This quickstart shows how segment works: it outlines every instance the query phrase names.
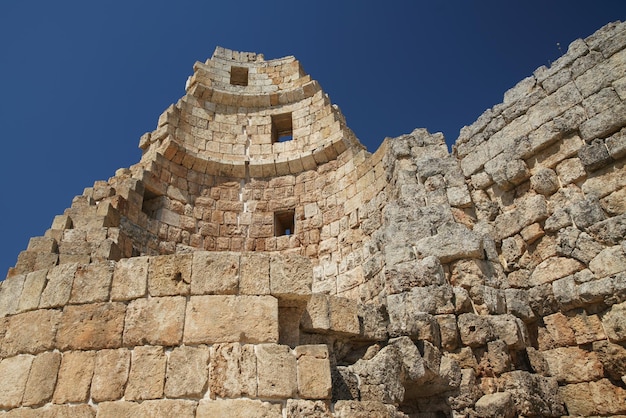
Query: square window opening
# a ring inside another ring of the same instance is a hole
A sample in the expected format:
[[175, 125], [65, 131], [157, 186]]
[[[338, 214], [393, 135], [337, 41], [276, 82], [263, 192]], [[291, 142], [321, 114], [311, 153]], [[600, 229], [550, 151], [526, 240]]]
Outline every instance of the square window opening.
[[293, 210], [288, 211], [276, 212], [274, 215], [274, 228], [275, 236], [293, 235], [295, 232], [295, 211]]
[[244, 67], [238, 67], [232, 66], [230, 74], [230, 85], [248, 86], [248, 68]]
[[158, 211], [160, 209], [164, 206], [164, 197], [161, 195], [153, 192], [146, 188], [144, 191], [142, 206], [142, 211], [150, 218], [155, 218]]
[[271, 119], [272, 127], [272, 143], [289, 141], [293, 139], [292, 113], [291, 112], [283, 114], [272, 115]]

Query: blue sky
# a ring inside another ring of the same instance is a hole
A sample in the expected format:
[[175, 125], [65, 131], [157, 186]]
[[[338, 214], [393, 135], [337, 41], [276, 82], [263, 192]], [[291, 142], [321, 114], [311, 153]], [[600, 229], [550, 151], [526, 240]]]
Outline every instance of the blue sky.
[[503, 93], [540, 66], [556, 60], [573, 39], [585, 37], [610, 21], [626, 19], [626, 0], [602, 1], [416, 1], [321, 0], [308, 2], [286, 1], [165, 1], [161, 0], [59, 1], [3, 0], [0, 6], [0, 121], [2, 128], [2, 162], [0, 166], [0, 231], [0, 279], [32, 236], [43, 235], [53, 219], [71, 204], [72, 198], [95, 181], [110, 178], [117, 169], [139, 161], [138, 139], [143, 133], [154, 129], [160, 113], [184, 94], [184, 85], [195, 61], [206, 61], [217, 45], [232, 49], [264, 53], [267, 60], [293, 54], [340, 107], [358, 138], [373, 152], [386, 136], [397, 136], [419, 127], [443, 132], [449, 144], [454, 142], [461, 127], [473, 122], [484, 110], [502, 101]]

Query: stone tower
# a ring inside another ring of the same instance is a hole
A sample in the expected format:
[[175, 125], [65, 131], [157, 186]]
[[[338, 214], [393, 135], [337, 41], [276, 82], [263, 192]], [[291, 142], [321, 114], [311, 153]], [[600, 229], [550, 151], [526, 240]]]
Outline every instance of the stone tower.
[[374, 154], [368, 153], [348, 128], [341, 113], [293, 57], [266, 61], [262, 55], [217, 48], [210, 60], [195, 65], [183, 98], [160, 116], [157, 129], [141, 137], [142, 161], [85, 190], [43, 236], [32, 238], [0, 287], [0, 417], [46, 416], [321, 417], [542, 416], [626, 414], [626, 103], [626, 25], [618, 21], [575, 43], [550, 68], [542, 67], [505, 94], [503, 100], [462, 131], [451, 155], [442, 136], [422, 129], [384, 142]]

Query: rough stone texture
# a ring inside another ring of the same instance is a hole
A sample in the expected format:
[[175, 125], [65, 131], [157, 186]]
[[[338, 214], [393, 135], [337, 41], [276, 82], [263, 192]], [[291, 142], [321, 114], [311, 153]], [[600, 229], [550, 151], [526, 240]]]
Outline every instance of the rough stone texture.
[[482, 397], [476, 402], [475, 409], [479, 416], [490, 417], [488, 416], [496, 417], [494, 416], [509, 418], [514, 417], [513, 400], [512, 402], [511, 394], [507, 392], [498, 392], [500, 393], [489, 394]]
[[0, 408], [7, 409], [15, 408], [21, 404], [29, 373], [33, 360], [33, 356], [27, 355], [21, 355], [13, 357], [7, 358], [0, 361], [0, 375], [3, 376], [0, 385]]
[[126, 400], [144, 400], [161, 398], [163, 394], [165, 377], [166, 361], [165, 353], [161, 347], [143, 346], [134, 348], [132, 356], [130, 372], [124, 396]]
[[602, 317], [602, 323], [609, 339], [613, 342], [621, 342], [626, 340], [626, 302], [617, 305], [613, 305], [611, 309]]
[[312, 346], [304, 345], [296, 348], [295, 353], [297, 360], [297, 370], [298, 392], [299, 396], [305, 399], [323, 399], [330, 398], [332, 387], [328, 350], [325, 345], [318, 345]]
[[115, 301], [122, 300], [129, 300], [141, 297], [145, 295], [147, 291], [148, 263], [149, 257], [134, 257], [136, 258], [122, 259], [116, 265], [112, 280], [111, 299]]
[[4, 334], [3, 338], [0, 342], [0, 356], [5, 357], [9, 357], [19, 353], [38, 353], [53, 348], [55, 343], [55, 336], [61, 320], [62, 313], [57, 310], [38, 310], [16, 315], [9, 318], [5, 321], [3, 328], [0, 332]]
[[124, 325], [125, 304], [116, 302], [110, 303], [97, 303], [85, 305], [69, 305], [64, 309], [56, 341], [61, 350], [82, 350], [91, 349], [114, 348], [121, 346], [121, 338]]
[[40, 354], [33, 360], [27, 382], [22, 401], [23, 406], [34, 406], [47, 403], [52, 397], [57, 381], [57, 377], [61, 360], [61, 354], [56, 352], [46, 352]]
[[280, 405], [267, 402], [263, 402], [259, 400], [239, 399], [222, 399], [218, 400], [203, 400], [199, 403], [196, 414], [196, 418], [207, 418], [218, 417], [236, 418], [244, 416], [252, 416], [262, 418], [279, 418], [283, 417]]
[[214, 254], [207, 252], [198, 252], [193, 255], [191, 282], [191, 294], [236, 294], [238, 290], [239, 280], [240, 258], [238, 254]]
[[88, 401], [89, 397], [92, 378], [94, 370], [96, 353], [93, 351], [74, 351], [64, 353], [62, 359], [58, 375], [58, 380], [52, 401], [59, 404], [66, 403], [84, 403]]
[[257, 393], [257, 363], [256, 356], [253, 345], [242, 345], [238, 343], [231, 343], [229, 344], [216, 344], [211, 347], [211, 360], [209, 368], [209, 390], [212, 397], [234, 398], [242, 396], [247, 397], [256, 397]]
[[75, 273], [70, 298], [70, 303], [84, 303], [105, 302], [109, 300], [109, 294], [111, 286], [114, 264], [111, 262], [103, 262], [99, 263], [93, 263], [86, 266], [79, 266]]
[[256, 347], [258, 384], [257, 395], [261, 398], [289, 398], [295, 396], [298, 388], [297, 379], [297, 366], [296, 357], [290, 350], [288, 346], [272, 344], [261, 344]]
[[150, 258], [148, 270], [148, 291], [151, 296], [160, 296], [183, 295], [189, 294], [191, 278], [192, 258], [192, 254], [187, 255], [159, 257]]
[[184, 297], [158, 297], [147, 299], [138, 299], [129, 303], [126, 313], [123, 340], [124, 345], [133, 346], [146, 344], [155, 345], [173, 346], [179, 344], [182, 340], [186, 301]]
[[98, 350], [95, 361], [94, 373], [91, 386], [91, 398], [96, 402], [110, 401], [120, 399], [123, 397], [126, 384], [130, 370], [131, 352], [125, 349]]
[[183, 346], [176, 348], [170, 353], [167, 366], [164, 394], [169, 398], [197, 398], [202, 396], [208, 379], [209, 347], [200, 347], [196, 348], [192, 347]]

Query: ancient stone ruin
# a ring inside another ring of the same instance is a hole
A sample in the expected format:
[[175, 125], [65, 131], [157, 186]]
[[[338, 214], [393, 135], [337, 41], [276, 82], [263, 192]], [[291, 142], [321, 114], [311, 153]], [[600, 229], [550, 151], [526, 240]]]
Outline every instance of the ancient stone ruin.
[[293, 57], [266, 61], [262, 55], [217, 48], [211, 59], [195, 65], [183, 98], [160, 116], [156, 130], [141, 137], [142, 161], [86, 189], [41, 237], [33, 237], [0, 287], [0, 417], [419, 417], [606, 416], [626, 414], [626, 24], [616, 22], [569, 46], [568, 52], [549, 67], [541, 67], [506, 93], [503, 100], [462, 130], [451, 155], [442, 136], [422, 129], [384, 142], [372, 155], [359, 143], [335, 105]]

